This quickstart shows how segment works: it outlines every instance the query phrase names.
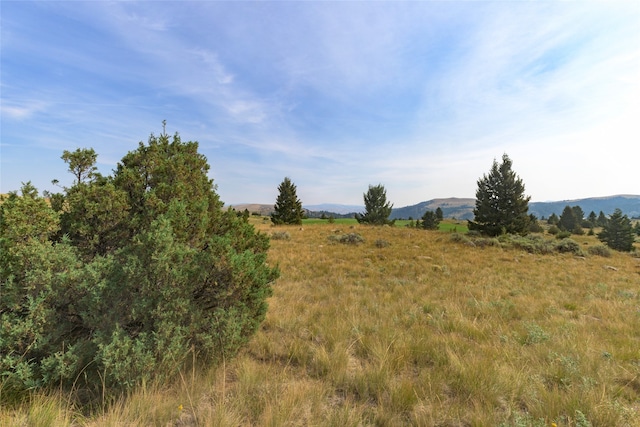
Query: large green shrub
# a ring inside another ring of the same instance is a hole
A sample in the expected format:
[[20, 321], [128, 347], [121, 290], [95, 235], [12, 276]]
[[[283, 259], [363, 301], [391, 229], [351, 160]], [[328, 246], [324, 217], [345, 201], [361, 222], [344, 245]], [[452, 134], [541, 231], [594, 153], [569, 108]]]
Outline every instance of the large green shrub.
[[178, 136], [151, 136], [147, 145], [143, 144], [123, 158], [113, 177], [87, 176], [57, 196], [59, 212], [52, 209], [30, 184], [23, 186], [22, 195], [12, 194], [0, 207], [0, 387], [4, 396], [39, 387], [67, 385], [99, 393], [104, 388], [127, 388], [140, 383], [169, 378], [193, 355], [210, 362], [233, 356], [257, 329], [266, 314], [266, 299], [279, 272], [266, 264], [269, 237], [257, 231], [243, 218], [224, 210], [211, 180], [207, 177], [208, 165], [194, 142], [183, 143]]

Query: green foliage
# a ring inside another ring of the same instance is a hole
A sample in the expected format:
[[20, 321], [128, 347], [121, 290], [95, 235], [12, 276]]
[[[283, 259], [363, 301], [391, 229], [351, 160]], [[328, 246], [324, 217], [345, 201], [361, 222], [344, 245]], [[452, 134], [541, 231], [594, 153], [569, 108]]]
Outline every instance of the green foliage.
[[545, 231], [538, 221], [537, 217], [533, 214], [529, 214], [529, 232], [536, 233], [541, 233]]
[[600, 227], [604, 227], [607, 224], [608, 220], [605, 215], [603, 211], [600, 211], [598, 216], [596, 225]]
[[528, 205], [530, 197], [524, 195], [524, 185], [522, 181], [512, 170], [512, 162], [508, 156], [504, 154], [500, 165], [494, 160], [491, 171], [477, 182], [478, 186], [476, 193], [476, 206], [474, 210], [474, 221], [469, 221], [469, 229], [479, 231], [490, 236], [496, 236], [502, 234], [526, 234], [529, 226]]
[[571, 232], [578, 224], [578, 220], [576, 217], [575, 210], [568, 205], [564, 209], [559, 219], [558, 225], [561, 230]]
[[558, 252], [565, 253], [572, 253], [578, 256], [583, 256], [584, 254], [579, 244], [575, 241], [569, 238], [564, 238], [556, 243], [555, 248]]
[[61, 159], [65, 161], [69, 167], [69, 171], [76, 177], [76, 184], [81, 184], [84, 180], [92, 178], [95, 174], [97, 170], [95, 164], [97, 160], [97, 153], [92, 149], [81, 149], [80, 148], [72, 152], [64, 150]]
[[590, 246], [587, 250], [589, 254], [594, 255], [605, 257], [611, 257], [611, 252], [609, 248], [607, 246], [603, 245], [598, 245], [596, 246]]
[[603, 229], [598, 235], [599, 240], [603, 242], [612, 249], [616, 250], [629, 252], [633, 250], [633, 245], [635, 238], [631, 223], [631, 222], [627, 216], [622, 214], [621, 209], [616, 209], [612, 215], [611, 215]]
[[552, 235], [556, 235], [562, 231], [555, 225], [551, 225], [547, 231], [547, 232]]
[[443, 210], [439, 207], [438, 207], [435, 212], [436, 216], [439, 221], [443, 220]]
[[182, 143], [178, 136], [152, 136], [148, 143], [127, 154], [119, 164], [113, 177], [99, 177], [87, 182], [81, 179], [65, 193], [61, 212], [52, 209], [30, 184], [23, 185], [22, 196], [12, 194], [0, 207], [0, 366], [2, 393], [19, 393], [38, 387], [55, 386], [82, 387], [98, 395], [103, 389], [119, 389], [172, 376], [192, 354], [210, 362], [233, 356], [257, 329], [266, 314], [266, 299], [271, 293], [271, 283], [278, 277], [278, 270], [265, 265], [269, 239], [231, 210], [224, 211], [212, 182], [207, 176], [208, 164], [193, 142]]
[[422, 220], [420, 224], [422, 228], [429, 230], [436, 230], [438, 229], [440, 220], [438, 219], [437, 214], [432, 211], [426, 211], [422, 217]]
[[558, 225], [559, 221], [559, 220], [558, 216], [554, 213], [552, 213], [548, 219], [547, 222], [549, 225]]
[[287, 176], [278, 187], [279, 193], [274, 207], [274, 211], [271, 216], [272, 222], [277, 225], [286, 224], [301, 224], [304, 215], [301, 202], [296, 195], [296, 187]]
[[367, 193], [362, 196], [364, 197], [365, 211], [363, 214], [356, 214], [356, 218], [359, 223], [364, 223], [374, 225], [394, 224], [389, 219], [392, 209], [393, 204], [387, 202], [386, 191], [383, 185], [379, 184], [375, 186], [370, 185]]

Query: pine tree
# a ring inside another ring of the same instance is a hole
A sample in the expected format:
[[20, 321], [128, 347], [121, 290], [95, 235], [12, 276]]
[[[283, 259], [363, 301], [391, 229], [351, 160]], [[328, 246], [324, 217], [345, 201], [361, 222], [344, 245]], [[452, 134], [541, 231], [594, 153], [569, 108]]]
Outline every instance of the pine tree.
[[567, 205], [564, 209], [560, 217], [558, 225], [560, 229], [566, 231], [570, 232], [574, 234], [583, 234], [584, 232], [581, 227], [582, 219], [584, 214], [581, 208], [578, 206], [571, 207]]
[[91, 148], [89, 149], [77, 149], [73, 152], [64, 150], [61, 157], [69, 166], [69, 171], [76, 177], [76, 185], [87, 179], [91, 178], [96, 173], [97, 169], [95, 165], [97, 158], [96, 152]]
[[443, 220], [443, 210], [439, 207], [438, 207], [435, 212], [438, 220], [441, 221]]
[[602, 227], [606, 226], [608, 220], [605, 215], [603, 211], [600, 211], [597, 220], [597, 226]]
[[474, 210], [474, 220], [469, 222], [469, 230], [477, 230], [487, 235], [494, 236], [507, 233], [518, 234], [526, 234], [529, 226], [528, 205], [530, 197], [524, 195], [524, 183], [512, 170], [512, 161], [505, 153], [502, 158], [502, 164], [499, 165], [495, 158], [490, 173], [477, 181], [478, 187], [476, 194], [476, 206]]
[[286, 224], [301, 224], [303, 216], [304, 216], [301, 202], [296, 195], [296, 187], [287, 176], [278, 187], [279, 193], [274, 207], [274, 211], [271, 215], [272, 222], [277, 225]]
[[622, 214], [621, 209], [615, 209], [614, 213], [611, 215], [603, 229], [598, 235], [599, 240], [605, 243], [611, 248], [616, 250], [629, 252], [633, 250], [633, 245], [635, 238], [631, 222], [627, 216]]
[[558, 225], [559, 221], [559, 220], [558, 216], [554, 213], [552, 213], [548, 219], [547, 222], [547, 224], [552, 225]]
[[422, 228], [430, 230], [437, 230], [440, 222], [437, 216], [437, 214], [432, 211], [426, 211], [422, 217], [421, 226]]
[[597, 223], [597, 216], [594, 211], [591, 211], [587, 219], [587, 220], [589, 223], [591, 228], [595, 227]]
[[358, 222], [375, 225], [393, 224], [394, 221], [389, 220], [393, 205], [387, 202], [386, 191], [383, 185], [379, 184], [375, 186], [369, 185], [368, 192], [363, 195], [365, 207], [365, 212], [362, 214], [356, 214], [355, 216]]

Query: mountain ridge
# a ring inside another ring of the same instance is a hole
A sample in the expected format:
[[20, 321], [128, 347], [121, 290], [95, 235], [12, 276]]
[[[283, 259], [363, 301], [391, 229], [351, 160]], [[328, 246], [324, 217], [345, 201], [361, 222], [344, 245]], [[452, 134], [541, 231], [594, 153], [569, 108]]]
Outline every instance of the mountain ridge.
[[[580, 206], [587, 216], [593, 210], [597, 215], [601, 211], [609, 215], [617, 208], [621, 209], [623, 213], [630, 217], [640, 217], [640, 195], [624, 194], [555, 201], [535, 202], [529, 202], [529, 213], [533, 214], [540, 218], [546, 218], [554, 213], [559, 216], [562, 212], [565, 206]], [[445, 218], [472, 219], [475, 206], [475, 199], [451, 197], [449, 198], [438, 198], [420, 202], [416, 204], [393, 209], [390, 218], [395, 219], [420, 218], [426, 210], [435, 210], [440, 207]], [[364, 206], [326, 203], [302, 206], [312, 216], [319, 216], [323, 213], [327, 216], [334, 213], [336, 217], [364, 212]], [[273, 204], [238, 204], [230, 206], [237, 210], [247, 209], [251, 212], [269, 216], [273, 209]]]

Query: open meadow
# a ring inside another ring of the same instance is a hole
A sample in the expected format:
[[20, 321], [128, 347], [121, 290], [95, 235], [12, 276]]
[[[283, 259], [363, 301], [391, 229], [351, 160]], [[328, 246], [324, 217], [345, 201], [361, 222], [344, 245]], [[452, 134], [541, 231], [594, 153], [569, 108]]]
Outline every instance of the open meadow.
[[158, 386], [148, 385], [115, 402], [97, 405], [90, 414], [77, 408], [65, 393], [37, 394], [22, 405], [1, 408], [0, 426], [78, 425], [85, 426], [159, 425], [164, 426], [406, 426], [640, 426], [640, 257], [613, 251], [607, 258], [587, 249], [601, 244], [594, 236], [572, 236], [580, 246], [579, 252], [533, 253], [493, 238], [474, 245], [457, 233], [396, 227], [375, 227], [334, 223], [275, 227], [257, 217], [251, 219], [258, 229], [273, 236], [268, 262], [279, 265], [281, 277], [274, 285], [266, 321], [241, 354], [217, 367], [194, 367], [184, 370], [174, 383]]

